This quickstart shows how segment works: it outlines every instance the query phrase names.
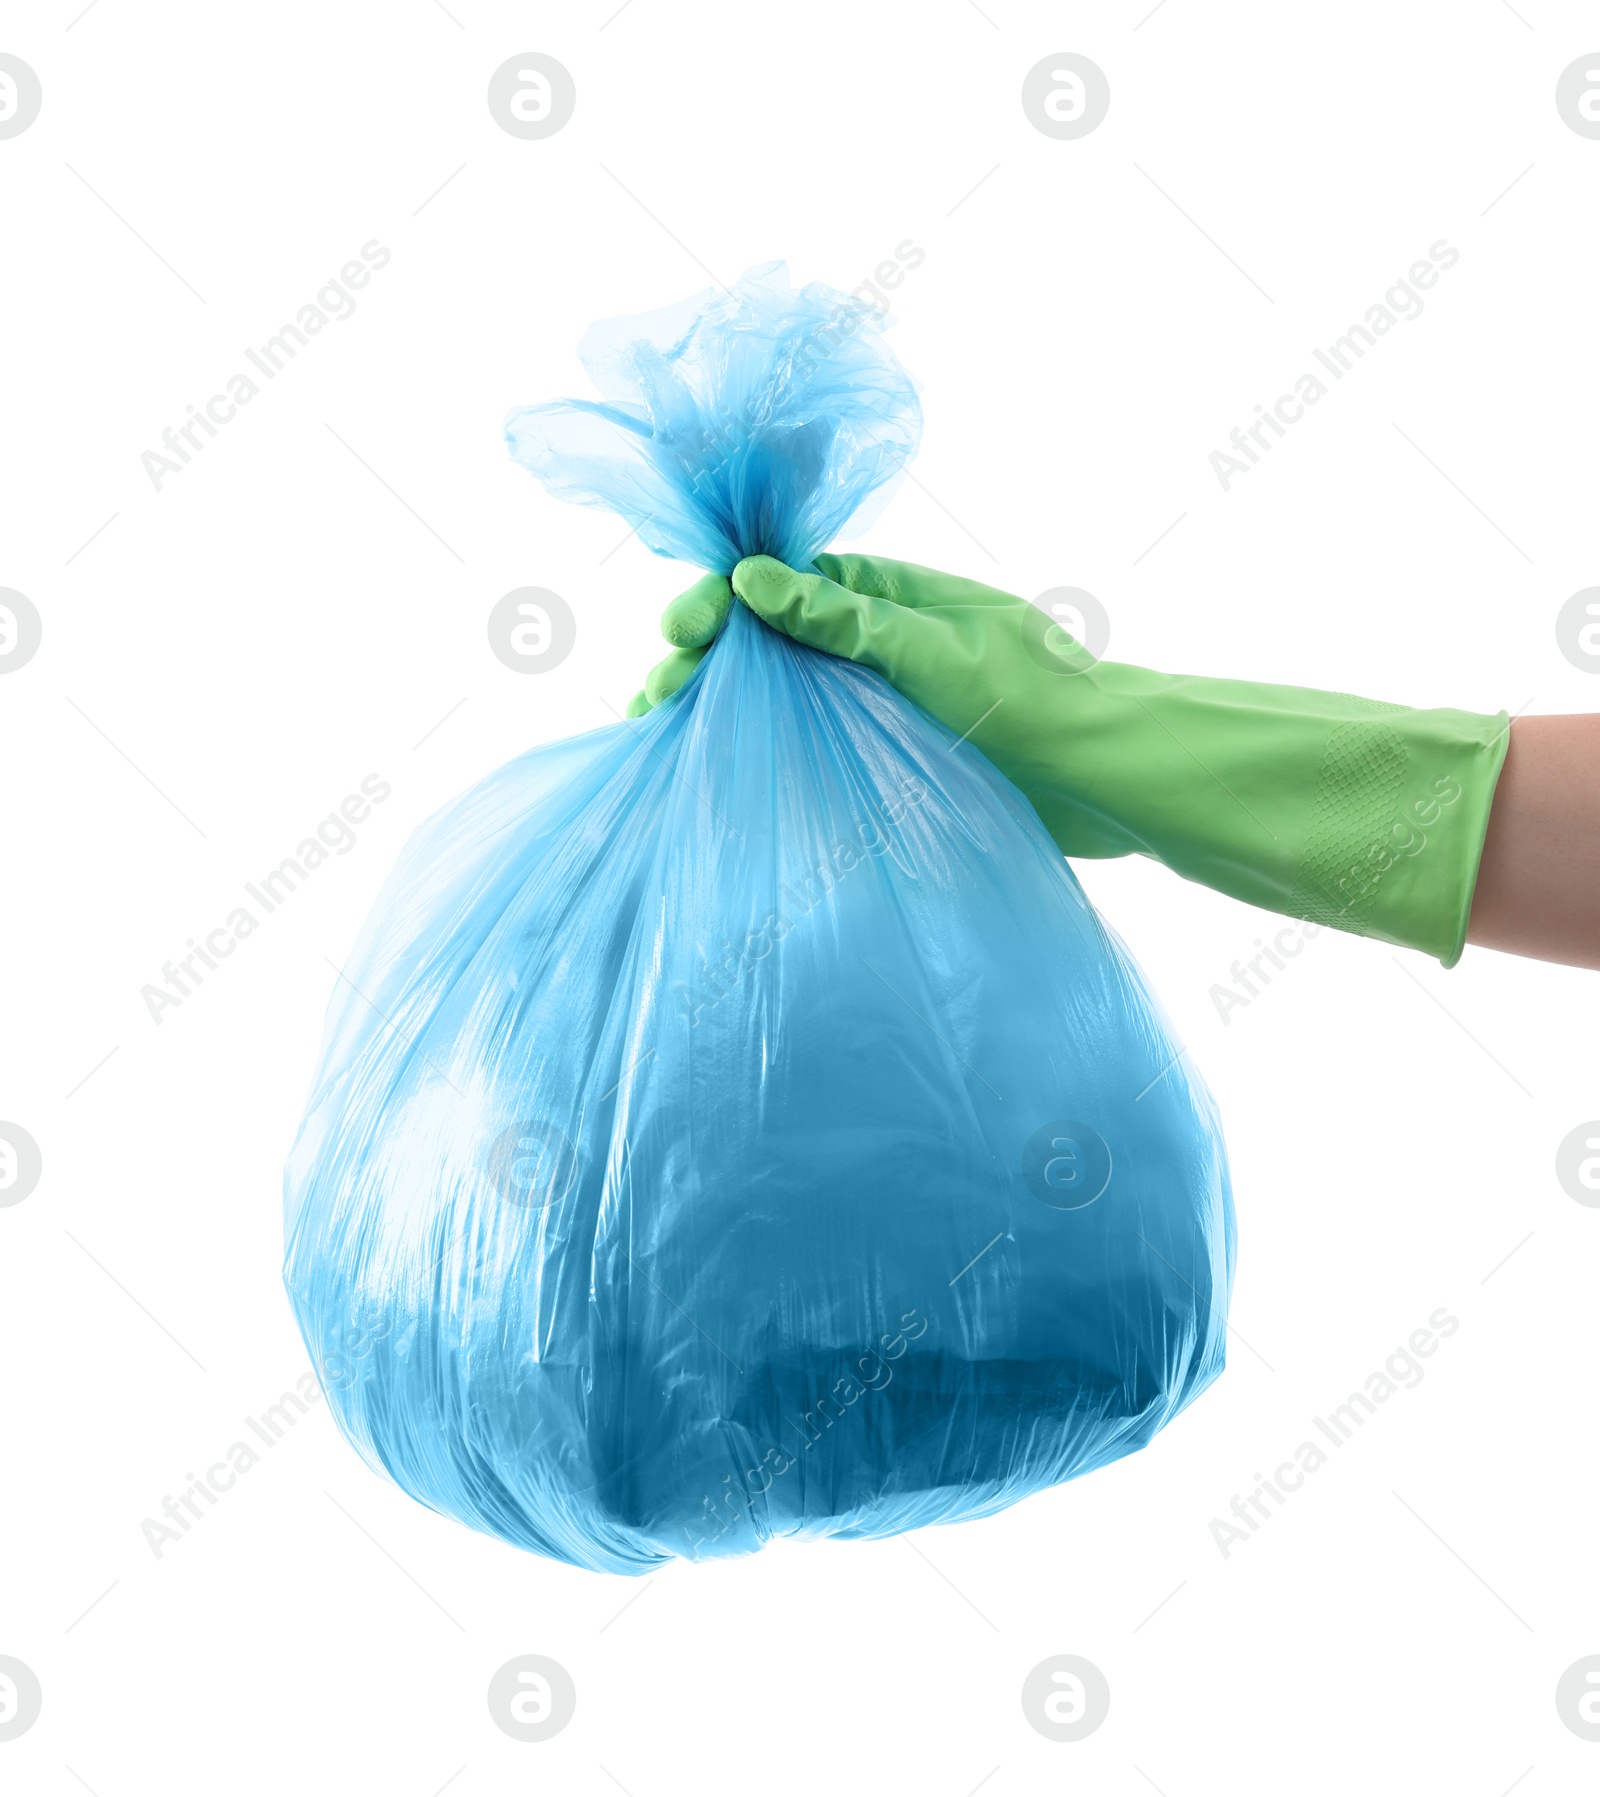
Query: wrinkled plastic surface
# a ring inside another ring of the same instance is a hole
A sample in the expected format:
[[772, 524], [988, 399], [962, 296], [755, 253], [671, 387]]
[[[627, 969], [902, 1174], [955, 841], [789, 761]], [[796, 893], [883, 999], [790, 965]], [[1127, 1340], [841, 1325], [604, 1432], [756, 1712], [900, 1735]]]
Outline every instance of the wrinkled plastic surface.
[[[721, 638], [681, 693], [640, 720], [532, 750], [442, 809], [411, 839], [336, 987], [309, 1110], [286, 1171], [287, 1286], [333, 1411], [363, 1455], [427, 1505], [526, 1548], [598, 1569], [635, 1574], [665, 1559], [749, 1552], [775, 1535], [873, 1536], [986, 1513], [1139, 1448], [1220, 1372], [1235, 1239], [1223, 1147], [1210, 1097], [1174, 1043], [1130, 956], [1097, 916], [1026, 801], [987, 761], [864, 669], [796, 646], [735, 603]], [[840, 383], [837, 442], [866, 440]]]
[[872, 312], [819, 284], [792, 291], [781, 264], [753, 270], [729, 293], [704, 296], [642, 319], [607, 320], [589, 330], [578, 353], [604, 401], [566, 399], [519, 410], [506, 423], [511, 453], [556, 496], [619, 513], [653, 551], [728, 574], [744, 555], [769, 554], [793, 566], [806, 566], [853, 520], [858, 529], [870, 519], [919, 443], [922, 419], [915, 388], [883, 342]]

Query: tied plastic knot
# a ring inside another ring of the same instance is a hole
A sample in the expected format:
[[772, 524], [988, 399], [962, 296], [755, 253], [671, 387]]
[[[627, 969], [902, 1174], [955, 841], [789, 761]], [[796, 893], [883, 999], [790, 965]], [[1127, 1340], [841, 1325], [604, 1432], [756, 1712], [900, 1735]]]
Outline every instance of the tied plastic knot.
[[652, 551], [726, 575], [746, 556], [761, 554], [804, 568], [851, 522], [859, 530], [877, 514], [921, 438], [922, 414], [914, 385], [882, 338], [879, 315], [817, 282], [795, 291], [781, 262], [749, 270], [726, 294], [703, 294], [651, 316], [605, 321], [588, 331], [578, 353], [603, 399], [564, 399], [518, 410], [506, 422], [510, 453], [556, 497], [617, 512]]

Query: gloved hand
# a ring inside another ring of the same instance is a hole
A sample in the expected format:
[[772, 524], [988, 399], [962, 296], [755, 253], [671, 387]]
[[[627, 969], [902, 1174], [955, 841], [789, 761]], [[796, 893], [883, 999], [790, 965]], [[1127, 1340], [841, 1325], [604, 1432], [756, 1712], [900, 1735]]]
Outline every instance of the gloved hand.
[[732, 589], [726, 576], [708, 573], [666, 607], [661, 620], [662, 634], [676, 649], [649, 672], [644, 689], [629, 703], [627, 718], [639, 717], [676, 692], [690, 677], [719, 631], [732, 598]]
[[[1015, 596], [924, 568], [877, 558], [824, 554], [803, 573], [765, 557], [746, 558], [734, 571], [732, 589], [769, 625], [808, 646], [865, 664], [978, 748], [1028, 797], [1063, 853], [1086, 858], [1141, 852], [1192, 879], [1260, 907], [1429, 952], [1451, 967], [1462, 951], [1489, 811], [1508, 738], [1508, 719], [1451, 710], [1418, 710], [1304, 688], [1171, 675], [1094, 659], [1045, 614]], [[728, 604], [708, 578], [668, 609], [669, 640], [695, 644], [653, 671], [643, 710], [681, 685], [718, 629]]]

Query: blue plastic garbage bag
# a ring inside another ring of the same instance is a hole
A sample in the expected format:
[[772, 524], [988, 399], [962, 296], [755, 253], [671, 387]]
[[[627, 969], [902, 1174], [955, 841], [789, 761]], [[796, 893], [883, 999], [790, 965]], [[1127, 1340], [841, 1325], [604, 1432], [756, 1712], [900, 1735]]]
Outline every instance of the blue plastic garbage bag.
[[[1121, 943], [1096, 914], [1029, 804], [979, 753], [858, 666], [796, 646], [734, 603], [721, 637], [684, 690], [643, 718], [529, 751], [440, 810], [410, 840], [336, 986], [311, 1100], [286, 1173], [286, 1284], [334, 1414], [361, 1454], [425, 1504], [522, 1547], [595, 1569], [636, 1574], [666, 1559], [752, 1552], [774, 1536], [875, 1536], [989, 1513], [1141, 1447], [1221, 1371], [1235, 1231], [1215, 1109]], [[604, 402], [536, 407], [511, 419], [513, 452], [564, 495], [614, 506], [656, 550], [723, 571], [756, 550], [805, 564], [916, 447], [917, 398], [868, 315], [771, 267], [690, 308], [589, 342]]]

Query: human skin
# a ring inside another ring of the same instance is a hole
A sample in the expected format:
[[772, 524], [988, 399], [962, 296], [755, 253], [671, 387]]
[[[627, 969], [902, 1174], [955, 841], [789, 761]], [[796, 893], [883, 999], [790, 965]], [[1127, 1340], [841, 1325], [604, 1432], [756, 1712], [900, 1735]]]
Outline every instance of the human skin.
[[1467, 931], [1469, 944], [1531, 958], [1600, 970], [1600, 715], [1558, 715], [1520, 718], [1512, 722], [1506, 759], [1496, 788]]

